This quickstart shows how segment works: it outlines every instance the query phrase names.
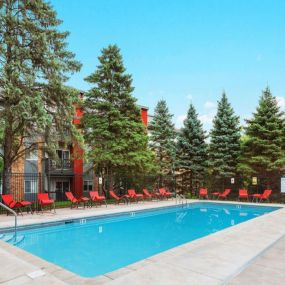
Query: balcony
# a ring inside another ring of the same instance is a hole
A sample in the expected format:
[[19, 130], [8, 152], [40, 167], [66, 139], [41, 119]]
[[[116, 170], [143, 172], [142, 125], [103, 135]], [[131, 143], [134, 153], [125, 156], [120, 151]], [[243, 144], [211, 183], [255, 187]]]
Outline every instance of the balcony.
[[51, 174], [72, 174], [73, 172], [73, 164], [71, 160], [69, 159], [63, 159], [57, 160], [47, 159], [46, 164], [46, 170]]

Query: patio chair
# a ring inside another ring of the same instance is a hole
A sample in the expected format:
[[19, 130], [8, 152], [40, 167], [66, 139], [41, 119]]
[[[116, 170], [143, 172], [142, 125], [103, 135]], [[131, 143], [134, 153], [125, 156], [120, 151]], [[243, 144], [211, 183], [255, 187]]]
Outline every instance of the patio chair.
[[128, 194], [130, 200], [133, 200], [138, 202], [139, 200], [143, 200], [144, 198], [143, 194], [137, 194], [135, 190], [133, 189], [129, 189], [127, 190]]
[[212, 193], [211, 194], [212, 198], [214, 198], [218, 199], [219, 195], [223, 194], [220, 192], [214, 192]]
[[98, 203], [101, 205], [104, 202], [107, 208], [107, 204], [105, 196], [100, 196], [98, 191], [91, 191], [89, 192], [90, 196], [91, 202], [95, 204], [95, 206], [97, 202]]
[[112, 189], [110, 192], [109, 190], [109, 193], [112, 199], [113, 198], [116, 202], [118, 205], [122, 200], [123, 202], [128, 204], [129, 201], [127, 196], [129, 195], [118, 196]]
[[158, 193], [153, 193], [155, 192], [151, 193], [147, 190], [149, 189], [144, 188], [142, 191], [143, 191], [144, 198], [146, 199], [150, 199], [150, 200], [154, 198], [158, 199], [159, 197], [160, 199], [160, 194]]
[[84, 209], [86, 205], [90, 200], [90, 199], [86, 197], [82, 197], [78, 198], [74, 197], [73, 193], [71, 192], [65, 192], [65, 194], [67, 198], [71, 203], [71, 209], [72, 209], [74, 205], [78, 208], [81, 202], [82, 204], [83, 202]]
[[[20, 212], [23, 216], [22, 209], [25, 208], [27, 209], [27, 213], [29, 210], [32, 214], [33, 213], [32, 208], [32, 202], [26, 201], [24, 201], [24, 200], [20, 202], [16, 201], [14, 201], [12, 195], [8, 194], [4, 194], [3, 196], [2, 194], [2, 199], [5, 205], [9, 207], [10, 209], [15, 210], [17, 211], [15, 212]], [[8, 211], [7, 214], [8, 216]]]
[[167, 198], [167, 199], [172, 197], [173, 195], [172, 193], [168, 191], [164, 188], [160, 188], [159, 191], [160, 197], [163, 198]]
[[38, 193], [38, 197], [37, 195], [38, 201], [38, 205], [39, 205], [42, 212], [43, 212], [43, 208], [47, 206], [51, 207], [50, 208], [50, 212], [52, 209], [52, 207], [55, 213], [55, 201], [52, 199], [50, 199], [48, 193]]
[[200, 188], [199, 193], [199, 199], [204, 198], [208, 199], [208, 189], [206, 188]]
[[252, 196], [254, 201], [255, 198], [256, 202], [259, 200], [259, 202], [264, 201], [266, 201], [270, 202], [269, 198], [272, 193], [272, 190], [271, 189], [267, 189], [261, 194], [253, 194]]
[[248, 191], [247, 189], [239, 189], [239, 193], [238, 200], [240, 201], [242, 199], [247, 199], [248, 202], [249, 198]]
[[231, 191], [231, 189], [225, 189], [223, 193], [220, 193], [217, 199], [220, 199], [221, 198], [226, 200]]

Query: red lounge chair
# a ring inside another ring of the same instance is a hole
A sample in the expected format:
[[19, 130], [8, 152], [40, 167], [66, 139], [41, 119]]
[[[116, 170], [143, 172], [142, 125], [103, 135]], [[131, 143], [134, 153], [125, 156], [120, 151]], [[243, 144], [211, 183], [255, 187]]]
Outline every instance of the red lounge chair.
[[167, 199], [173, 196], [173, 194], [165, 189], [166, 188], [160, 188], [159, 191], [160, 196], [163, 198], [167, 198]]
[[243, 199], [247, 199], [248, 200], [249, 199], [248, 190], [246, 189], [239, 189], [239, 193], [238, 200]]
[[95, 202], [93, 203], [99, 202], [97, 203], [102, 204], [104, 202], [107, 208], [107, 204], [105, 196], [100, 196], [98, 192], [99, 191], [90, 191], [89, 194], [90, 194], [91, 202]]
[[214, 192], [212, 193], [211, 194], [214, 199], [214, 196], [217, 200], [219, 196], [219, 195], [223, 194], [219, 192]]
[[203, 198], [207, 198], [208, 200], [208, 189], [206, 188], [200, 188], [199, 193], [199, 199]]
[[222, 198], [223, 199], [227, 199], [227, 198], [231, 191], [231, 189], [225, 189], [224, 192], [219, 194], [218, 199]]
[[[31, 205], [32, 207], [32, 203], [28, 201], [24, 201], [18, 202], [14, 201], [12, 195], [8, 194], [4, 194], [3, 196], [2, 194], [2, 199], [4, 203], [5, 204], [11, 209], [16, 210], [16, 211], [21, 213], [22, 216], [22, 208], [27, 208], [27, 212], [29, 209], [31, 213], [33, 213], [32, 210]], [[7, 214], [8, 216], [8, 211]]]
[[267, 189], [261, 194], [253, 194], [252, 196], [254, 201], [254, 198], [257, 202], [259, 199], [259, 203], [260, 202], [265, 200], [269, 202], [269, 198], [272, 192], [272, 190], [271, 189]]
[[115, 192], [111, 190], [110, 193], [109, 191], [111, 197], [114, 199], [115, 199], [115, 201], [119, 204], [122, 200], [123, 202], [128, 204], [128, 198], [127, 196], [129, 195], [124, 195], [119, 197]]
[[74, 205], [78, 208], [81, 202], [82, 203], [83, 203], [85, 209], [86, 203], [88, 203], [90, 201], [89, 198], [85, 197], [75, 198], [73, 194], [71, 193], [73, 192], [65, 192], [65, 194], [67, 198], [71, 203], [71, 209], [73, 206]]
[[38, 203], [40, 207], [41, 211], [43, 211], [43, 207], [48, 206], [50, 207], [50, 210], [54, 209], [54, 213], [55, 211], [55, 205], [54, 200], [49, 198], [48, 193], [38, 193]]
[[143, 189], [142, 192], [143, 190], [143, 194], [145, 199], [149, 199], [156, 198], [156, 199], [160, 197], [160, 194], [158, 193], [151, 193], [147, 190], [149, 189]]
[[135, 190], [133, 189], [128, 189], [128, 197], [133, 200], [136, 200], [138, 202], [139, 200], [143, 200], [144, 198], [143, 194], [137, 194]]

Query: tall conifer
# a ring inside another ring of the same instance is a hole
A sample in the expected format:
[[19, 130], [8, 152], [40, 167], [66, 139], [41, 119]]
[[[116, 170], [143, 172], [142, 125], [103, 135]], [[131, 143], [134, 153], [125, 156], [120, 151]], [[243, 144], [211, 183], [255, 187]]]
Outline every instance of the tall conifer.
[[170, 113], [165, 100], [160, 100], [157, 104], [155, 109], [153, 118], [149, 125], [150, 137], [150, 144], [152, 148], [156, 154], [156, 159], [159, 169], [160, 174], [170, 174], [173, 170], [175, 159], [176, 150], [175, 145], [175, 139], [176, 135], [174, 127], [172, 120], [173, 115]]
[[284, 113], [280, 109], [275, 98], [271, 93], [269, 87], [264, 90], [259, 102], [259, 104], [252, 118], [247, 121], [247, 125], [245, 129], [245, 135], [242, 146], [242, 152], [241, 161], [239, 165], [239, 170], [245, 174], [256, 175], [265, 177], [269, 177], [279, 172], [279, 169], [285, 165], [284, 133], [285, 125]]
[[240, 133], [239, 118], [235, 114], [233, 109], [228, 101], [227, 97], [224, 92], [221, 99], [218, 103], [217, 113], [213, 121], [213, 127], [210, 133], [210, 137], [209, 160], [212, 173], [216, 178], [223, 178], [232, 176], [236, 174], [237, 170], [238, 159], [240, 154]]
[[86, 78], [86, 81], [94, 86], [86, 93], [85, 108], [85, 114], [83, 120], [85, 135], [85, 139], [89, 149], [89, 160], [93, 162], [98, 171], [102, 173], [107, 173], [123, 172], [128, 174], [149, 171], [153, 166], [154, 157], [148, 146], [148, 138], [146, 130], [142, 122], [139, 108], [136, 104], [136, 100], [132, 95], [133, 89], [131, 75], [127, 74], [123, 62], [119, 48], [115, 45], [110, 45], [102, 50], [102, 54], [99, 58], [99, 64], [95, 72]]
[[179, 168], [185, 170], [190, 170], [190, 187], [192, 191], [195, 186], [202, 183], [204, 178], [207, 171], [208, 162], [207, 155], [207, 146], [205, 142], [206, 137], [205, 132], [203, 129], [202, 124], [198, 118], [198, 115], [193, 105], [191, 103], [185, 120], [178, 136], [177, 147], [177, 159]]

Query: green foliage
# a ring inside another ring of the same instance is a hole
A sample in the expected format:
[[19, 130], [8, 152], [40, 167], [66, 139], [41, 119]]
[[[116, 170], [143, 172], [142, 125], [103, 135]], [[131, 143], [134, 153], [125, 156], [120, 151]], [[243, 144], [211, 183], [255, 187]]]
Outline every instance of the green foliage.
[[256, 174], [264, 176], [269, 176], [279, 171], [279, 170], [285, 163], [284, 141], [285, 125], [284, 113], [280, 111], [276, 98], [271, 93], [269, 88], [267, 87], [263, 93], [259, 101], [259, 104], [252, 118], [247, 121], [247, 125], [245, 131], [246, 136], [242, 143], [242, 154], [239, 166], [239, 171], [245, 175], [249, 175]]
[[[78, 136], [72, 125], [72, 119], [74, 110], [73, 106], [75, 95], [70, 93], [70, 88], [63, 86], [70, 73], [79, 71], [81, 64], [74, 59], [74, 54], [67, 50], [66, 39], [69, 33], [59, 31], [58, 27], [61, 23], [51, 5], [42, 0], [5, 0], [0, 2], [0, 114], [2, 131], [1, 144], [3, 149], [4, 169], [6, 173], [11, 172], [11, 164], [24, 154], [26, 150], [31, 149], [36, 146], [36, 142], [42, 137], [48, 142], [47, 146], [52, 147], [60, 139], [65, 139], [67, 131]], [[10, 186], [4, 183], [4, 190]]]
[[86, 78], [86, 81], [92, 84], [93, 86], [86, 95], [85, 106], [85, 113], [83, 122], [85, 133], [85, 139], [90, 150], [88, 154], [89, 160], [93, 162], [98, 171], [107, 171], [129, 173], [136, 173], [147, 172], [153, 170], [154, 166], [153, 162], [154, 158], [153, 154], [148, 147], [148, 139], [146, 131], [141, 119], [140, 110], [136, 105], [136, 100], [132, 95], [133, 89], [131, 76], [125, 73], [125, 69], [119, 48], [115, 45], [111, 45], [102, 50], [102, 54], [99, 58], [100, 63], [96, 71]]
[[207, 151], [207, 146], [205, 142], [206, 137], [205, 132], [203, 129], [202, 124], [198, 118], [198, 115], [192, 103], [188, 111], [186, 119], [184, 121], [184, 125], [180, 132], [178, 136], [177, 149], [177, 158], [178, 164], [180, 169], [189, 170], [191, 171], [190, 176], [190, 185], [193, 190], [193, 186], [197, 184], [197, 182], [201, 183], [203, 180], [207, 171], [208, 164]]
[[236, 174], [237, 170], [238, 159], [240, 154], [240, 133], [239, 118], [235, 114], [233, 109], [228, 101], [225, 93], [223, 93], [221, 99], [218, 103], [218, 108], [217, 113], [213, 121], [213, 127], [210, 133], [209, 159], [211, 171], [214, 176], [218, 178], [228, 177], [232, 176]]
[[173, 115], [170, 114], [165, 100], [160, 100], [157, 104], [155, 109], [153, 118], [149, 125], [150, 137], [150, 144], [151, 148], [156, 154], [156, 159], [160, 174], [169, 174], [172, 170], [176, 152], [175, 139], [176, 134], [175, 133], [174, 124], [172, 123], [172, 119]]

